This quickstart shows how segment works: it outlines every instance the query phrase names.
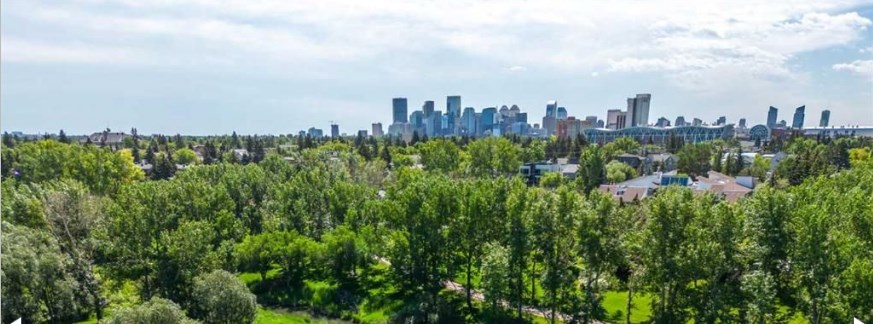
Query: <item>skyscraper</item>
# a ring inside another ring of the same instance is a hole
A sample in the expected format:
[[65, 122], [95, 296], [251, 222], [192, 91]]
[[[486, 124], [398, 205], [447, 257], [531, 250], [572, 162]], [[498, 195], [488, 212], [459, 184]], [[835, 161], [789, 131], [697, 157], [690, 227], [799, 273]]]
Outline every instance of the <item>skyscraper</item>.
[[607, 112], [606, 128], [611, 129], [620, 129], [617, 127], [618, 117], [619, 115], [623, 113], [620, 109], [609, 109]]
[[477, 136], [476, 119], [476, 113], [474, 107], [466, 107], [463, 112], [462, 117], [462, 128], [463, 134], [470, 136]]
[[830, 110], [823, 110], [821, 114], [820, 125], [818, 126], [823, 127], [828, 127], [829, 125]]
[[480, 129], [480, 133], [484, 135], [484, 132], [493, 130], [497, 115], [497, 108], [495, 107], [484, 108], [481, 114], [480, 125], [481, 125]]
[[628, 119], [630, 120], [629, 127], [648, 126], [649, 109], [650, 109], [651, 94], [637, 94], [635, 98], [627, 98], [628, 107], [627, 110]]
[[459, 118], [461, 115], [461, 96], [448, 96], [447, 99], [447, 109], [446, 107], [447, 114]]
[[557, 118], [557, 109], [558, 109], [556, 100], [552, 100], [547, 102], [546, 113], [546, 117], [550, 117]]
[[434, 105], [435, 107], [434, 101], [425, 101], [422, 107], [422, 110], [425, 118], [430, 117], [434, 112]]
[[725, 125], [726, 123], [726, 118], [725, 116], [721, 116], [716, 120], [715, 125], [718, 126]]
[[778, 112], [778, 108], [771, 106], [770, 105], [768, 113], [767, 124], [768, 128], [772, 129], [776, 127], [777, 123]]
[[702, 120], [698, 118], [694, 118], [692, 122], [692, 126], [700, 126], [704, 123], [703, 122]]
[[408, 123], [408, 111], [407, 98], [393, 98], [393, 123]]
[[792, 128], [798, 129], [802, 129], [803, 127], [805, 115], [805, 105], [797, 108], [796, 109], [793, 119]]
[[383, 126], [382, 128], [382, 123], [373, 123], [372, 126], [372, 135], [375, 137], [380, 137], [384, 135]]
[[677, 127], [681, 126], [685, 126], [686, 124], [686, 122], [684, 116], [678, 116], [676, 119], [674, 126], [678, 126]]
[[566, 108], [564, 107], [558, 107], [557, 110], [557, 119], [560, 120], [565, 120], [568, 118], [568, 114]]
[[746, 118], [742, 118], [740, 119], [739, 120], [739, 128], [743, 129], [747, 128]]
[[334, 138], [339, 138], [340, 133], [339, 132], [339, 126], [336, 124], [331, 124], [331, 137]]
[[667, 127], [670, 126], [670, 122], [667, 118], [661, 117], [660, 117], [657, 121], [655, 126], [663, 128], [663, 127]]
[[626, 127], [628, 123], [628, 113], [626, 112], [622, 112], [620, 111], [616, 116], [616, 120], [615, 129], [621, 129], [626, 128]]

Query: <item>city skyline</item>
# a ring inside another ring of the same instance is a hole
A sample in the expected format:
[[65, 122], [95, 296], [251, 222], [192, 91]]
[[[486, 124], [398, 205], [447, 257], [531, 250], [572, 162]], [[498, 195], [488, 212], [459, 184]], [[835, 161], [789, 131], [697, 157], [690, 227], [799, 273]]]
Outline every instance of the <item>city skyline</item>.
[[[315, 126], [326, 130], [332, 120], [348, 133], [371, 128], [371, 122], [392, 122], [385, 98], [408, 97], [410, 111], [433, 99], [437, 110], [448, 112], [445, 96], [462, 95], [461, 110], [515, 104], [539, 119], [544, 101], [557, 98], [569, 115], [605, 117], [607, 109], [625, 109], [627, 93], [651, 93], [655, 98], [649, 116], [650, 124], [660, 117], [712, 121], [723, 115], [732, 123], [745, 116], [751, 126], [764, 122], [761, 111], [772, 105], [783, 109], [779, 120], [793, 121], [788, 110], [805, 104], [811, 117], [826, 109], [834, 112], [829, 125], [873, 124], [873, 5], [870, 1], [765, 3], [716, 1], [696, 6], [681, 6], [682, 2], [620, 3], [606, 5], [566, 0], [548, 4], [509, 1], [497, 3], [452, 1], [395, 4], [384, 0], [363, 3], [329, 0], [325, 3], [241, 1], [219, 5], [184, 0], [173, 6], [158, 2], [90, 2], [52, 3], [4, 0], [0, 14], [0, 87], [1, 127], [7, 131], [89, 133], [99, 129], [129, 130], [132, 126], [149, 133], [225, 134], [231, 132], [285, 134]], [[449, 13], [459, 19], [443, 19]]]

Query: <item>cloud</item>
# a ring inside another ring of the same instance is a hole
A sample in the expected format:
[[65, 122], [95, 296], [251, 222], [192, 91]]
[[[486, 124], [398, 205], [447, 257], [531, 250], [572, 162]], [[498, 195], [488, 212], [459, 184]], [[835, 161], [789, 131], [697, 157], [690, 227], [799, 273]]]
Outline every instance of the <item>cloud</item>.
[[71, 43], [52, 43], [26, 40], [16, 37], [3, 37], [0, 41], [0, 55], [3, 61], [10, 62], [43, 63], [61, 63], [104, 64], [142, 64], [153, 63], [153, 58], [147, 54], [127, 48], [93, 44]]
[[522, 72], [526, 70], [527, 70], [527, 68], [523, 66], [513, 65], [515, 66], [510, 66], [506, 68], [508, 71], [513, 72]]
[[859, 49], [859, 53], [873, 53], [873, 46], [868, 47]]
[[599, 76], [599, 72], [595, 72], [597, 71], [591, 73], [592, 78], [593, 77], [597, 77]]
[[873, 60], [856, 60], [850, 63], [843, 63], [835, 64], [831, 67], [837, 71], [841, 71], [848, 72], [864, 76], [873, 77]]

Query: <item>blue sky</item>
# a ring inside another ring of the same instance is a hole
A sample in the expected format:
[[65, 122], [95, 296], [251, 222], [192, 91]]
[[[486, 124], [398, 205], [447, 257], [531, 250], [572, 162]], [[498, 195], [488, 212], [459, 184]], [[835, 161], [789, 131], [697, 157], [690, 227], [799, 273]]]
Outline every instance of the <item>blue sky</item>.
[[573, 115], [605, 117], [607, 109], [624, 108], [626, 97], [639, 93], [652, 93], [650, 123], [662, 115], [673, 121], [677, 114], [710, 122], [723, 115], [732, 123], [744, 116], [752, 123], [763, 123], [769, 105], [781, 108], [779, 118], [790, 121], [794, 106], [806, 105], [806, 126], [816, 126], [821, 109], [831, 109], [831, 124], [873, 125], [873, 1], [711, 1], [692, 7], [687, 0], [661, 1], [503, 1], [263, 0], [45, 1], [4, 0], [0, 6], [0, 126], [4, 131], [88, 133], [106, 128], [126, 131], [135, 126], [143, 133], [221, 134], [235, 131], [246, 134], [293, 133], [311, 126], [328, 129], [330, 121], [338, 122], [343, 133], [369, 128], [372, 122], [390, 123], [391, 97], [409, 97], [410, 111], [431, 99], [444, 111], [446, 95], [462, 95], [462, 106], [484, 107], [517, 104], [535, 120], [543, 117], [546, 101], [555, 99]]

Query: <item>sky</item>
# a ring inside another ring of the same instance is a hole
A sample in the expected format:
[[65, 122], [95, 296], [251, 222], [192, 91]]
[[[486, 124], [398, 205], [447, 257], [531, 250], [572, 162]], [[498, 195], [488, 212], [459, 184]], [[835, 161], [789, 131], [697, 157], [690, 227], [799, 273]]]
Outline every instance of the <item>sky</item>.
[[446, 95], [462, 95], [462, 107], [481, 108], [516, 104], [535, 121], [543, 117], [547, 100], [556, 100], [574, 117], [596, 116], [605, 120], [607, 109], [626, 108], [626, 98], [639, 93], [651, 93], [650, 123], [663, 116], [673, 121], [679, 115], [711, 122], [724, 115], [731, 124], [744, 116], [750, 125], [765, 123], [768, 106], [780, 107], [779, 118], [791, 121], [794, 108], [806, 104], [806, 126], [817, 126], [821, 110], [831, 109], [831, 125], [873, 125], [873, 1], [834, 0], [744, 1], [659, 1], [429, 0], [425, 1], [343, 0], [82, 0], [60, 1], [4, 0], [0, 4], [0, 127], [3, 131], [87, 133], [108, 129], [127, 132], [135, 126], [141, 134], [293, 134], [313, 126], [328, 130], [331, 122], [339, 123], [341, 132], [353, 134], [374, 122], [391, 123], [391, 98], [408, 97], [410, 112], [421, 107], [425, 100], [435, 100], [437, 109], [445, 111]]

